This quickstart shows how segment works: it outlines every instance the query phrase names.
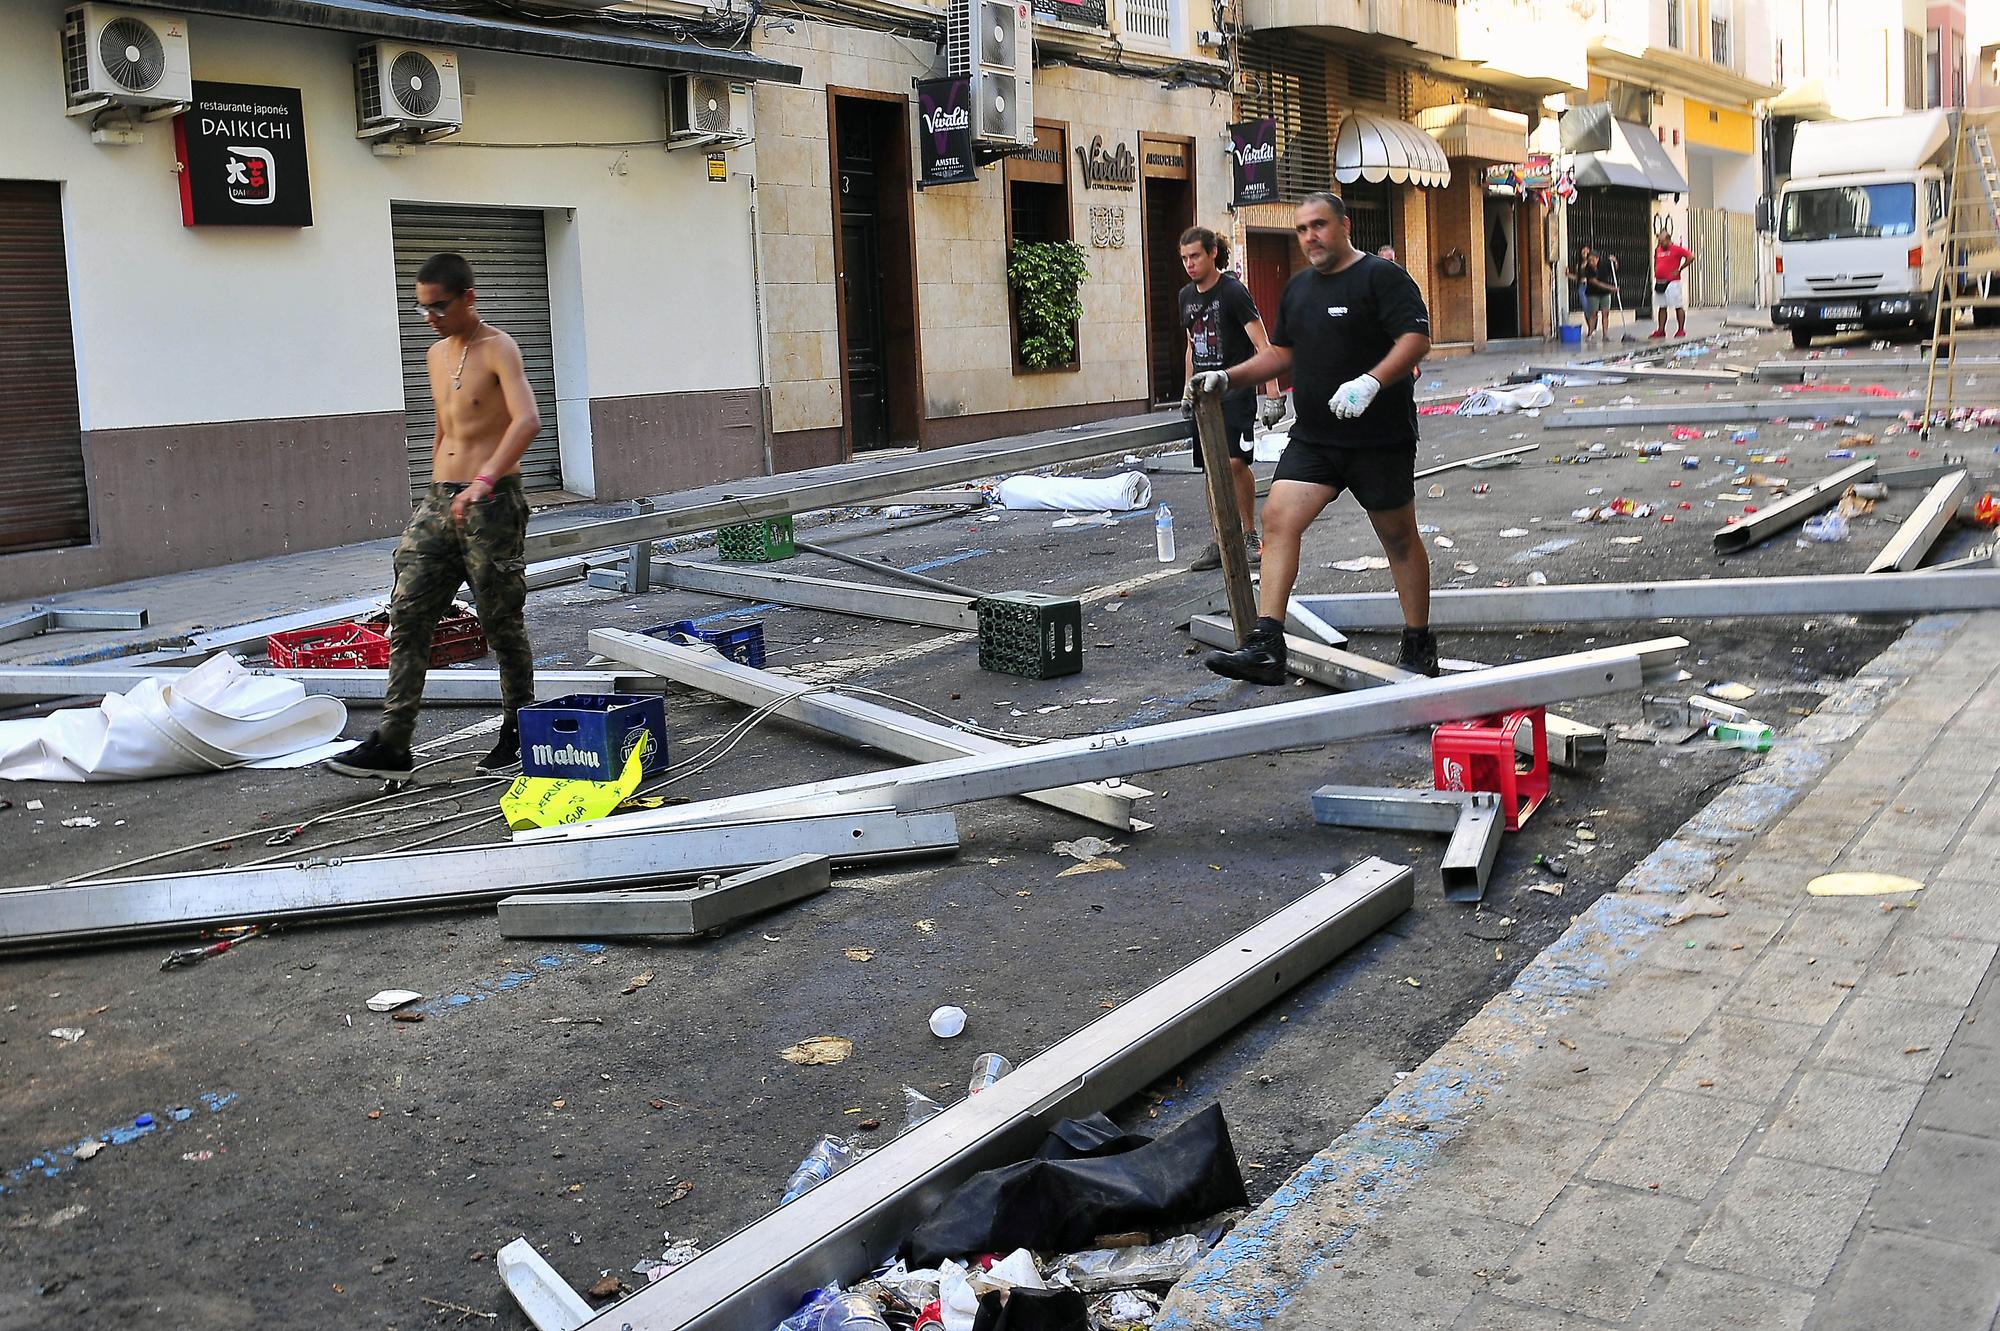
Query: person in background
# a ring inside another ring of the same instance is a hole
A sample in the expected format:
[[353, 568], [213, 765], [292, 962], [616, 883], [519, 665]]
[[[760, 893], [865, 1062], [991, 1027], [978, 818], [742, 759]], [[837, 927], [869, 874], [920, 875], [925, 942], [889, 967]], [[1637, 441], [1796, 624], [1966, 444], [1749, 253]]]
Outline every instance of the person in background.
[[1584, 316], [1584, 336], [1589, 337], [1594, 329], [1600, 340], [1607, 338], [1608, 314], [1615, 288], [1604, 276], [1601, 257], [1587, 244], [1579, 246], [1578, 257], [1567, 272], [1575, 288], [1579, 306]]
[[1395, 247], [1391, 244], [1382, 244], [1375, 252], [1376, 256], [1392, 263], [1400, 264]]
[[1673, 241], [1670, 228], [1662, 228], [1658, 235], [1654, 252], [1654, 299], [1657, 323], [1655, 331], [1649, 335], [1649, 340], [1664, 338], [1668, 310], [1673, 309], [1678, 327], [1674, 335], [1677, 339], [1686, 337], [1686, 304], [1682, 276], [1695, 257], [1691, 250]]

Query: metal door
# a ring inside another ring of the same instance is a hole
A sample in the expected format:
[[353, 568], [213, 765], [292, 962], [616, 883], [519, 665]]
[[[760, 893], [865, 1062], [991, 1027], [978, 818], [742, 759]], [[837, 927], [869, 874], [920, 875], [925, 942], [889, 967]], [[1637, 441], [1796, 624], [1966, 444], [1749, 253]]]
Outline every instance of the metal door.
[[886, 377], [884, 372], [882, 296], [878, 249], [877, 218], [871, 213], [843, 212], [841, 292], [845, 315], [845, 352], [851, 411], [852, 448], [857, 452], [889, 445]]
[[424, 356], [436, 338], [414, 306], [414, 276], [423, 262], [438, 252], [460, 252], [472, 266], [479, 317], [516, 339], [541, 418], [541, 430], [520, 463], [524, 485], [530, 492], [562, 489], [556, 407], [556, 386], [543, 213], [532, 210], [396, 203], [391, 207], [406, 414], [406, 440], [413, 500], [420, 499], [430, 480], [436, 418]]
[[89, 513], [68, 295], [60, 185], [50, 182], [0, 181], [0, 555], [88, 543]]

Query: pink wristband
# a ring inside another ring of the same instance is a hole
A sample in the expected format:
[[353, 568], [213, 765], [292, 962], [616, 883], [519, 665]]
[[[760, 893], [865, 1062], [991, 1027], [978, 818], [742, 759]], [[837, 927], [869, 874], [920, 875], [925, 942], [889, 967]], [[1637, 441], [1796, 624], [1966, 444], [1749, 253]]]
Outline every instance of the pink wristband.
[[491, 492], [495, 487], [494, 478], [486, 474], [481, 474], [475, 477], [475, 482], [480, 483], [484, 483]]

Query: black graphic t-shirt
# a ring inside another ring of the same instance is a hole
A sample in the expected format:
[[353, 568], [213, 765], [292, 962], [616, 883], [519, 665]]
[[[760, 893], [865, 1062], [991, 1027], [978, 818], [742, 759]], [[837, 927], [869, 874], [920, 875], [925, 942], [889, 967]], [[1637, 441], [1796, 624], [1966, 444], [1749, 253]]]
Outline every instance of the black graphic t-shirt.
[[1309, 267], [1295, 274], [1284, 288], [1271, 338], [1274, 345], [1292, 348], [1295, 422], [1291, 439], [1324, 446], [1348, 447], [1411, 444], [1418, 438], [1413, 378], [1398, 376], [1397, 382], [1383, 384], [1368, 410], [1356, 419], [1335, 419], [1328, 401], [1344, 382], [1372, 371], [1400, 336], [1413, 333], [1430, 336], [1430, 319], [1417, 284], [1400, 265], [1365, 254], [1347, 268], [1327, 275]]
[[[1255, 349], [1245, 328], [1261, 318], [1251, 294], [1234, 275], [1224, 272], [1207, 292], [1200, 292], [1191, 282], [1179, 292], [1180, 321], [1192, 347], [1192, 362], [1194, 371], [1222, 370], [1249, 360]], [[1231, 397], [1255, 394], [1255, 384], [1232, 389]]]

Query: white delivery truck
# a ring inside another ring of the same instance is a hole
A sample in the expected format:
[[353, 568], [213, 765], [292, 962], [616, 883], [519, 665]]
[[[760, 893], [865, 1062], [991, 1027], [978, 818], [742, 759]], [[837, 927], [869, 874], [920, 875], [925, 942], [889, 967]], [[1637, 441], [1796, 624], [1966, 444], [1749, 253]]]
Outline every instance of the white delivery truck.
[[[1945, 261], [1950, 212], [1946, 181], [1954, 149], [1955, 119], [1951, 111], [1929, 110], [1873, 120], [1806, 122], [1796, 128], [1790, 181], [1783, 187], [1776, 207], [1778, 296], [1772, 310], [1772, 323], [1789, 329], [1795, 348], [1842, 327], [1931, 329], [1939, 276]], [[2000, 310], [1974, 309], [1976, 322], [1990, 325]], [[1992, 239], [1972, 242], [1979, 249], [1992, 248]]]

